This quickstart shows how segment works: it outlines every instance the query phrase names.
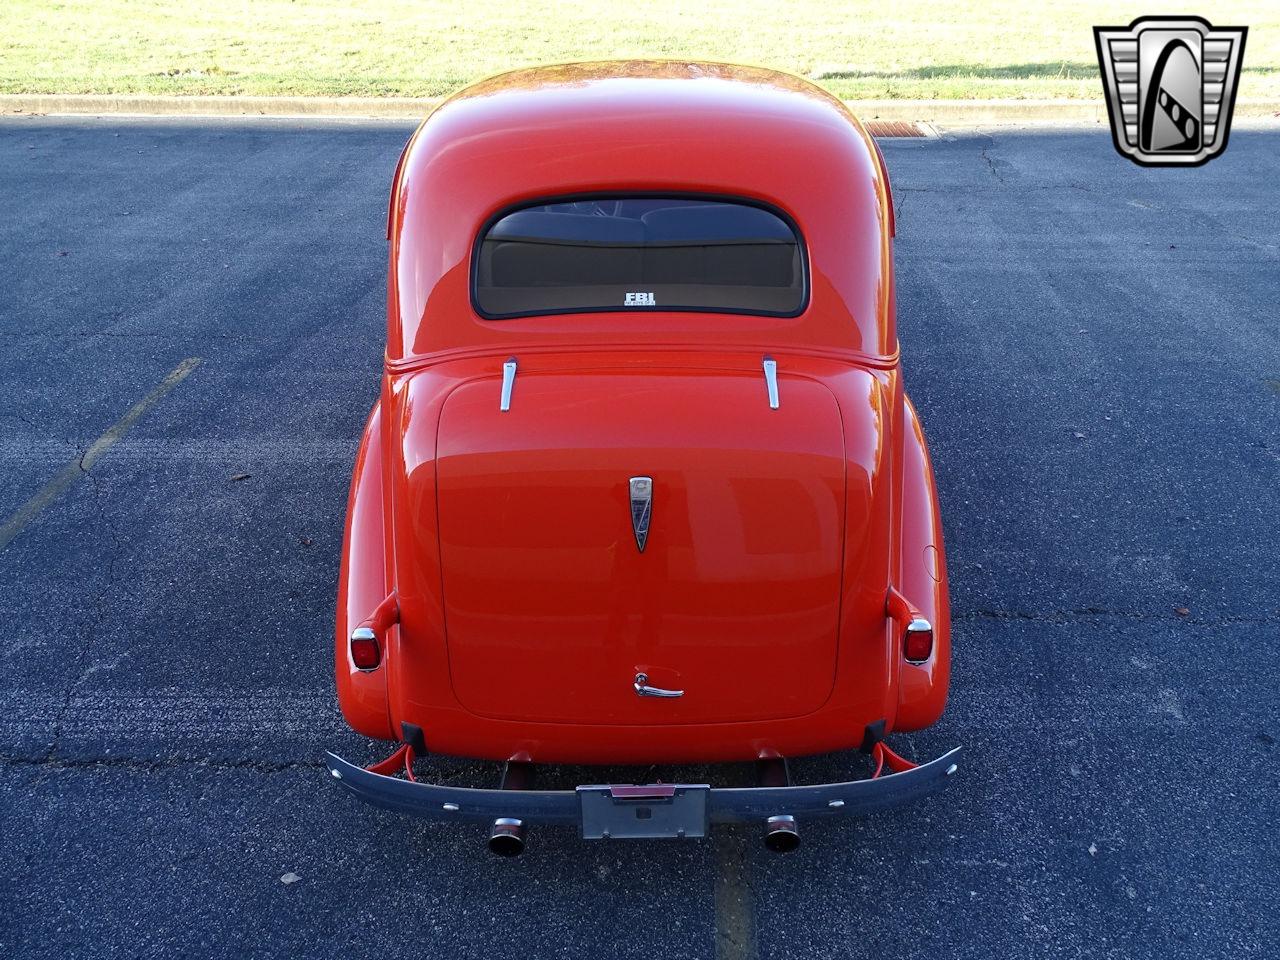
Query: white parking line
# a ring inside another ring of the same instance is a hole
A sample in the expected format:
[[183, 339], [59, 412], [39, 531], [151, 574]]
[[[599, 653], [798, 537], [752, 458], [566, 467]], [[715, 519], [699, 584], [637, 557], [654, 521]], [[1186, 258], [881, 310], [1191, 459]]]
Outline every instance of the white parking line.
[[41, 511], [73, 484], [80, 475], [86, 472], [153, 406], [199, 366], [201, 358], [187, 358], [180, 363], [152, 390], [132, 407], [93, 443], [81, 457], [69, 463], [47, 482], [0, 527], [0, 550], [4, 549]]

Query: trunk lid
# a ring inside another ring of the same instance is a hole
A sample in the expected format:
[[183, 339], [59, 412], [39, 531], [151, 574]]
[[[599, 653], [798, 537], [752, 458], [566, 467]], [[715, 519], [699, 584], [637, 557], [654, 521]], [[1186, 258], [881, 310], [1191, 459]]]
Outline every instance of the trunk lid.
[[[452, 391], [441, 413], [436, 466], [446, 635], [452, 684], [461, 704], [476, 715], [533, 721], [630, 724], [731, 722], [799, 716], [819, 708], [830, 695], [835, 673], [844, 527], [845, 454], [840, 412], [833, 393], [814, 379], [780, 376], [780, 408], [770, 410], [763, 376], [743, 373], [664, 371], [660, 373], [520, 373], [508, 412], [500, 412], [497, 379], [471, 380]], [[648, 536], [641, 552], [633, 525], [632, 477], [653, 478]], [[678, 699], [639, 697], [632, 686], [639, 672], [651, 686], [685, 691]]]

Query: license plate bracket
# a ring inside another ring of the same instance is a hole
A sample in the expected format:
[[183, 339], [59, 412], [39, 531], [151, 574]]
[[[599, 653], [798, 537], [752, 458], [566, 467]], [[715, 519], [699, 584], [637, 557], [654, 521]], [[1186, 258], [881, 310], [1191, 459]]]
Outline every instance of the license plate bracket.
[[629, 785], [590, 785], [577, 787], [581, 818], [581, 831], [584, 839], [609, 839], [696, 838], [706, 836], [708, 828], [708, 796], [710, 788], [708, 784], [675, 784]]

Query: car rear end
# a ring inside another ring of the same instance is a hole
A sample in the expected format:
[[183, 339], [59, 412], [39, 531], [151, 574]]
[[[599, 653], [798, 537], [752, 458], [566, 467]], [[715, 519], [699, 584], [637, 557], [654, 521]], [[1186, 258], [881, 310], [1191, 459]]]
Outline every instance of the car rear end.
[[[352, 503], [337, 645], [340, 696], [353, 727], [402, 742], [393, 757], [365, 771], [331, 757], [332, 774], [368, 801], [440, 819], [493, 817], [501, 846], [531, 822], [575, 822], [586, 836], [700, 836], [708, 824], [765, 816], [780, 847], [795, 837], [794, 814], [859, 812], [935, 789], [955, 767], [951, 753], [919, 768], [887, 748], [885, 733], [930, 724], [945, 703], [949, 640], [940, 523], [924, 439], [902, 388], [893, 336], [891, 228], [883, 163], [848, 113], [812, 91], [756, 86], [731, 110], [744, 85], [683, 85], [679, 96], [640, 81], [632, 108], [659, 90], [677, 155], [593, 106], [590, 77], [575, 85], [557, 73], [559, 108], [529, 92], [537, 116], [521, 140], [493, 125], [497, 102], [527, 88], [512, 80], [467, 110], [448, 104], [405, 151], [393, 196], [387, 379], [363, 448]], [[696, 784], [586, 785], [568, 793], [529, 789], [534, 763], [664, 763], [754, 760], [761, 782], [745, 792]], [[503, 762], [500, 789], [470, 792], [412, 783], [415, 758], [431, 751]], [[860, 746], [874, 759], [871, 780], [803, 788], [790, 784], [785, 757]], [[782, 203], [769, 181], [788, 136], [813, 139], [808, 194]], [[716, 162], [717, 135], [787, 123], [732, 168]], [[514, 150], [530, 159], [520, 178], [493, 159]], [[609, 174], [584, 172], [608, 142]], [[577, 131], [581, 151], [546, 149]], [[351, 552], [378, 558], [360, 575]]]

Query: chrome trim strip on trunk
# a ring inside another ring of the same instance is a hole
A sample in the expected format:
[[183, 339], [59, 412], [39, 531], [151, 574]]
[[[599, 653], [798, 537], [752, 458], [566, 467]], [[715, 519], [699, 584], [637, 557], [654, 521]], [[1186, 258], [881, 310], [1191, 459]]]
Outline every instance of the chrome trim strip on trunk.
[[776, 361], [766, 356], [763, 360], [763, 368], [767, 388], [769, 405], [770, 409], [779, 409], [779, 396], [777, 380]]
[[510, 408], [514, 382], [517, 370], [517, 359], [513, 356], [503, 363], [503, 377], [500, 404], [500, 412], [508, 412]]

